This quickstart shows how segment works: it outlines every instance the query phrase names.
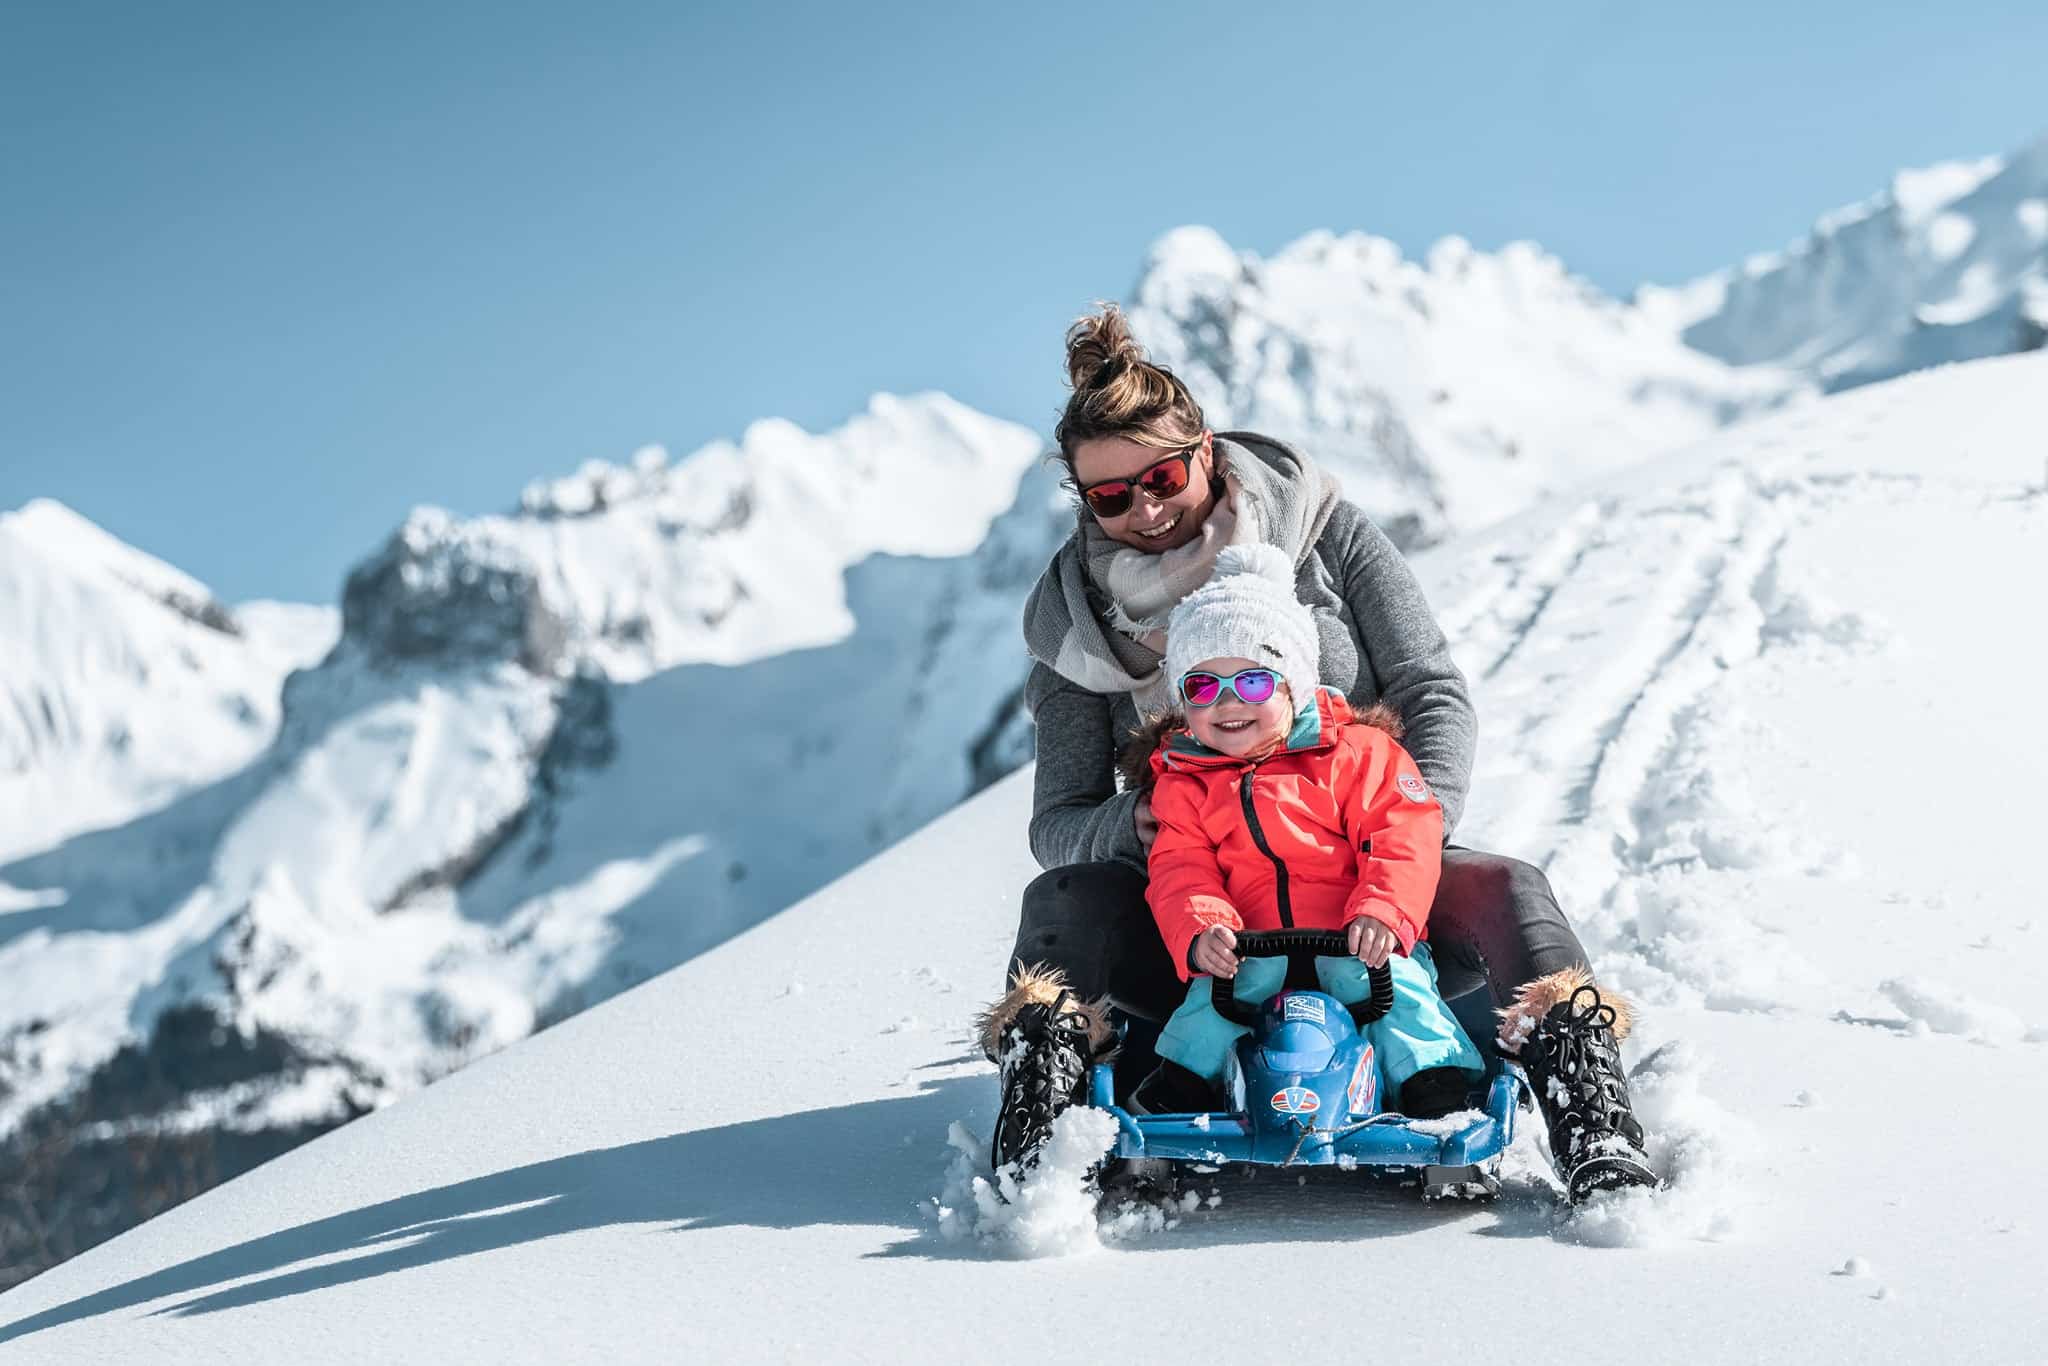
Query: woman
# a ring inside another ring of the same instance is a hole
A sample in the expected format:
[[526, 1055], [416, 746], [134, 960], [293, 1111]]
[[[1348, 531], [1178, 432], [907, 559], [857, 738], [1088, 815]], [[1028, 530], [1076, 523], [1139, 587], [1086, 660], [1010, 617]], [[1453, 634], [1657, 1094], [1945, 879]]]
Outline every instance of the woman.
[[[1034, 661], [1024, 694], [1036, 726], [1037, 769], [1029, 840], [1045, 872], [1026, 889], [1009, 990], [984, 1016], [984, 1047], [1004, 1064], [1004, 1099], [993, 1151], [998, 1162], [1028, 1160], [1057, 1110], [1078, 1096], [1086, 1061], [1109, 1037], [1099, 1000], [1147, 1021], [1170, 1016], [1182, 991], [1145, 901], [1145, 859], [1156, 828], [1144, 790], [1117, 784], [1117, 752], [1165, 702], [1163, 626], [1173, 605], [1206, 578], [1223, 545], [1254, 540], [1279, 547], [1297, 566], [1296, 592], [1318, 625], [1320, 677], [1361, 709], [1381, 701], [1401, 714], [1406, 744], [1454, 829], [1468, 789], [1477, 729], [1465, 682], [1417, 582], [1396, 549], [1311, 461], [1280, 442], [1248, 432], [1213, 433], [1178, 377], [1148, 362], [1113, 304], [1074, 324], [1066, 340], [1071, 396], [1054, 435], [1081, 503], [1076, 530], [1045, 571], [1025, 608], [1024, 634]], [[1651, 1182], [1617, 1053], [1627, 1008], [1593, 988], [1585, 954], [1541, 871], [1524, 862], [1453, 846], [1446, 847], [1429, 932], [1446, 999], [1486, 986], [1502, 1014], [1501, 1043], [1534, 1072], [1556, 1159], [1575, 1198], [1596, 1186]]]

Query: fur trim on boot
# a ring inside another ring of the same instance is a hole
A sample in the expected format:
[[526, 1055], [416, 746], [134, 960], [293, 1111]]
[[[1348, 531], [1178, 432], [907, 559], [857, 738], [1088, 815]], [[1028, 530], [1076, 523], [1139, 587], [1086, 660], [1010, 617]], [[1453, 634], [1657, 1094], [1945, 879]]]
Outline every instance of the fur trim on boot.
[[1020, 1174], [1033, 1168], [1057, 1116], [1072, 1105], [1084, 1103], [1090, 1066], [1114, 1048], [1114, 1033], [1102, 1004], [1076, 1001], [1063, 974], [1041, 963], [1026, 969], [1021, 963], [1006, 994], [982, 1013], [977, 1022], [983, 1049], [1000, 1071], [1001, 1100], [990, 1150], [992, 1168], [1014, 1167]]
[[[1618, 1040], [1624, 1021], [1624, 1004], [1606, 998], [1584, 971], [1552, 974], [1525, 988], [1503, 1022], [1503, 1038], [1513, 1037], [1512, 1053], [1526, 1073], [1531, 1093], [1544, 1120], [1553, 1161], [1575, 1206], [1599, 1191], [1660, 1184], [1647, 1156], [1645, 1133], [1634, 1112]], [[1574, 981], [1579, 982], [1538, 1016], [1532, 1011]]]
[[[1516, 1054], [1538, 1022], [1558, 1003], [1570, 999], [1579, 988], [1595, 985], [1590, 969], [1580, 966], [1560, 970], [1530, 982], [1518, 989], [1514, 1004], [1497, 1011], [1501, 1021], [1497, 1033], [1497, 1043], [1503, 1051], [1511, 1055]], [[1601, 988], [1600, 999], [1614, 1011], [1613, 1035], [1617, 1043], [1626, 1040], [1632, 1027], [1633, 1013], [1629, 1002], [1618, 993]]]
[[[1039, 1005], [1049, 1009], [1068, 988], [1064, 972], [1038, 963], [1027, 968], [1019, 962], [1008, 991], [975, 1017], [976, 1038], [989, 1061], [1000, 1062], [1003, 1035], [1026, 1005]], [[1088, 1043], [1097, 1060], [1105, 1056], [1116, 1038], [1103, 1001], [1086, 1002], [1070, 997], [1068, 1006], [1085, 1019]]]

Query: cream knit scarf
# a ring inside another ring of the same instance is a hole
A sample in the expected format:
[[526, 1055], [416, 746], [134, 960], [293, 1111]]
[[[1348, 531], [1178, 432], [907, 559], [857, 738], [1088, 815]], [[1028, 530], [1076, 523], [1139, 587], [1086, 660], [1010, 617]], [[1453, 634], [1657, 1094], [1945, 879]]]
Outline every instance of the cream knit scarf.
[[1161, 664], [1165, 649], [1164, 624], [1174, 605], [1208, 578], [1218, 555], [1227, 544], [1261, 542], [1283, 549], [1297, 568], [1304, 562], [1342, 494], [1333, 479], [1305, 457], [1279, 443], [1258, 437], [1259, 454], [1219, 433], [1213, 443], [1226, 485], [1196, 540], [1157, 555], [1111, 540], [1084, 509], [1079, 513], [1076, 533], [1064, 544], [1035, 587], [1025, 608], [1024, 633], [1032, 656], [1079, 686], [1103, 694], [1130, 692], [1141, 714], [1160, 709], [1169, 699]]

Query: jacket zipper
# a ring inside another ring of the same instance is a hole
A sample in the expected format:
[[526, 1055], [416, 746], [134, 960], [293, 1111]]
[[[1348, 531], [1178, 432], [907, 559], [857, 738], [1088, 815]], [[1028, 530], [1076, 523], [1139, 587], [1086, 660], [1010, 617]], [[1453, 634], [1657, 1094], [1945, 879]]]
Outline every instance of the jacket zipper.
[[1258, 820], [1253, 803], [1253, 786], [1257, 767], [1254, 763], [1247, 769], [1240, 787], [1241, 803], [1250, 834], [1257, 848], [1273, 863], [1276, 874], [1276, 902], [1281, 923], [1284, 928], [1293, 928], [1287, 866], [1271, 849]]

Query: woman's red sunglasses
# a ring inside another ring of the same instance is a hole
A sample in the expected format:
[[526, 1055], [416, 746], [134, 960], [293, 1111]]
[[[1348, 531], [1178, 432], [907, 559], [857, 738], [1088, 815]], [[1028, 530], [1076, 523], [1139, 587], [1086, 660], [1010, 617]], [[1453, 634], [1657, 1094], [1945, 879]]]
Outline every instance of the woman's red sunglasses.
[[1191, 481], [1191, 459], [1200, 446], [1192, 446], [1168, 456], [1149, 466], [1135, 477], [1106, 480], [1081, 488], [1079, 492], [1086, 505], [1097, 517], [1107, 519], [1122, 516], [1130, 510], [1136, 492], [1141, 491], [1153, 500], [1162, 502], [1183, 492]]

